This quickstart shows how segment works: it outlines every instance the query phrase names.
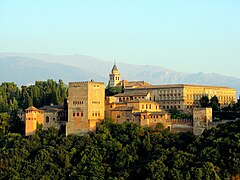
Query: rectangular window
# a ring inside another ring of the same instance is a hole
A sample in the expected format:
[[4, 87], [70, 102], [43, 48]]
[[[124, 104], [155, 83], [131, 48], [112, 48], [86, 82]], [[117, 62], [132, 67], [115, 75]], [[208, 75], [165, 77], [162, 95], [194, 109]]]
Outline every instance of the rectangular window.
[[75, 117], [75, 113], [73, 113], [74, 118]]
[[82, 111], [81, 116], [83, 116], [83, 112]]
[[77, 113], [77, 116], [79, 116], [79, 113]]

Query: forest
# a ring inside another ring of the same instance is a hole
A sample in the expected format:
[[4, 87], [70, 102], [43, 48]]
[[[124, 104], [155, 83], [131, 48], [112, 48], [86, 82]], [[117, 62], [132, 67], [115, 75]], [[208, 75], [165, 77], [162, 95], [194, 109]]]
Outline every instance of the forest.
[[5, 133], [0, 136], [0, 179], [169, 179], [173, 180], [192, 179], [196, 180], [209, 179], [230, 179], [239, 175], [240, 171], [240, 121], [225, 124], [204, 132], [201, 137], [196, 137], [189, 133], [172, 134], [167, 130], [163, 130], [161, 124], [153, 128], [144, 128], [132, 123], [114, 124], [109, 120], [105, 120], [99, 126], [96, 133], [90, 133], [83, 136], [70, 135], [66, 137], [57, 130], [52, 128], [46, 131], [39, 129], [36, 134], [26, 137], [16, 133]]

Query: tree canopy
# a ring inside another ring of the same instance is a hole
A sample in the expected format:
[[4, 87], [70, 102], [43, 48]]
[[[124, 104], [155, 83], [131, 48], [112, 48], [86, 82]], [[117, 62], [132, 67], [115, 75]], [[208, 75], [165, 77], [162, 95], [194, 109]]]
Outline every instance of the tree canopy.
[[232, 123], [225, 124], [207, 131], [200, 137], [196, 137], [189, 133], [172, 134], [167, 130], [162, 130], [162, 128], [144, 128], [132, 123], [114, 124], [110, 121], [105, 121], [99, 125], [96, 133], [90, 133], [83, 136], [70, 135], [66, 137], [57, 130], [52, 128], [46, 131], [42, 130], [38, 130], [37, 134], [26, 137], [16, 134], [5, 132], [0, 138], [0, 179], [167, 179], [171, 180], [180, 179], [230, 179], [240, 174], [240, 135], [239, 131], [240, 125], [240, 121]]

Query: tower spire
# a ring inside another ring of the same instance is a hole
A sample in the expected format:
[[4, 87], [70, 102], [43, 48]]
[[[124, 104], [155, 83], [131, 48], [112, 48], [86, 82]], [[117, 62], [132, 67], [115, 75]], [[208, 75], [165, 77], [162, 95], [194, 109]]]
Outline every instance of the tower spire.
[[113, 67], [111, 71], [111, 74], [109, 74], [109, 83], [110, 87], [115, 87], [120, 81], [120, 74], [116, 65], [116, 61], [114, 58], [114, 63]]

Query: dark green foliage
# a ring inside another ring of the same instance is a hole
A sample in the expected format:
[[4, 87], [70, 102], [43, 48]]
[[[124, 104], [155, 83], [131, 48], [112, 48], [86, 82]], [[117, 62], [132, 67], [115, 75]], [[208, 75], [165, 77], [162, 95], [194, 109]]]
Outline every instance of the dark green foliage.
[[[23, 133], [23, 124], [19, 118], [17, 117], [17, 113], [20, 109], [24, 110], [30, 106], [41, 107], [45, 105], [55, 104], [56, 105], [63, 104], [65, 99], [67, 98], [67, 86], [60, 79], [58, 83], [53, 80], [49, 80], [45, 81], [35, 81], [35, 85], [31, 85], [27, 87], [22, 85], [21, 89], [17, 87], [17, 85], [12, 82], [3, 82], [0, 86], [0, 113], [8, 113], [10, 116], [10, 118], [6, 118], [8, 122], [7, 121], [8, 131], [15, 133]], [[3, 119], [0, 123], [7, 123]]]
[[213, 96], [210, 100], [210, 106], [211, 106], [213, 111], [218, 111], [220, 109], [220, 105], [217, 97], [215, 96]]
[[123, 92], [123, 88], [121, 87], [112, 87], [108, 86], [105, 90], [106, 97], [107, 96], [112, 96]]
[[202, 97], [201, 96], [200, 103], [201, 107], [204, 107], [202, 108], [206, 107], [210, 107], [210, 104], [208, 96], [207, 95]]
[[162, 130], [160, 124], [156, 129], [150, 128], [143, 128], [131, 123], [114, 124], [109, 120], [103, 122], [98, 128], [96, 133], [90, 133], [80, 137], [80, 136], [71, 135], [67, 137], [55, 129], [51, 128], [47, 131], [39, 130], [36, 135], [25, 137], [18, 134], [7, 133], [0, 135], [0, 179], [150, 179], [180, 179], [194, 179], [198, 180], [207, 179], [230, 179], [240, 173], [240, 135], [239, 131], [240, 125], [240, 121], [220, 126], [207, 131], [200, 137], [196, 137], [189, 133], [172, 134], [167, 130]]
[[178, 108], [173, 107], [175, 108], [171, 108], [169, 111], [171, 115], [171, 118], [174, 119], [192, 119], [192, 116], [188, 114], [185, 114], [181, 112], [178, 110], [176, 109]]

